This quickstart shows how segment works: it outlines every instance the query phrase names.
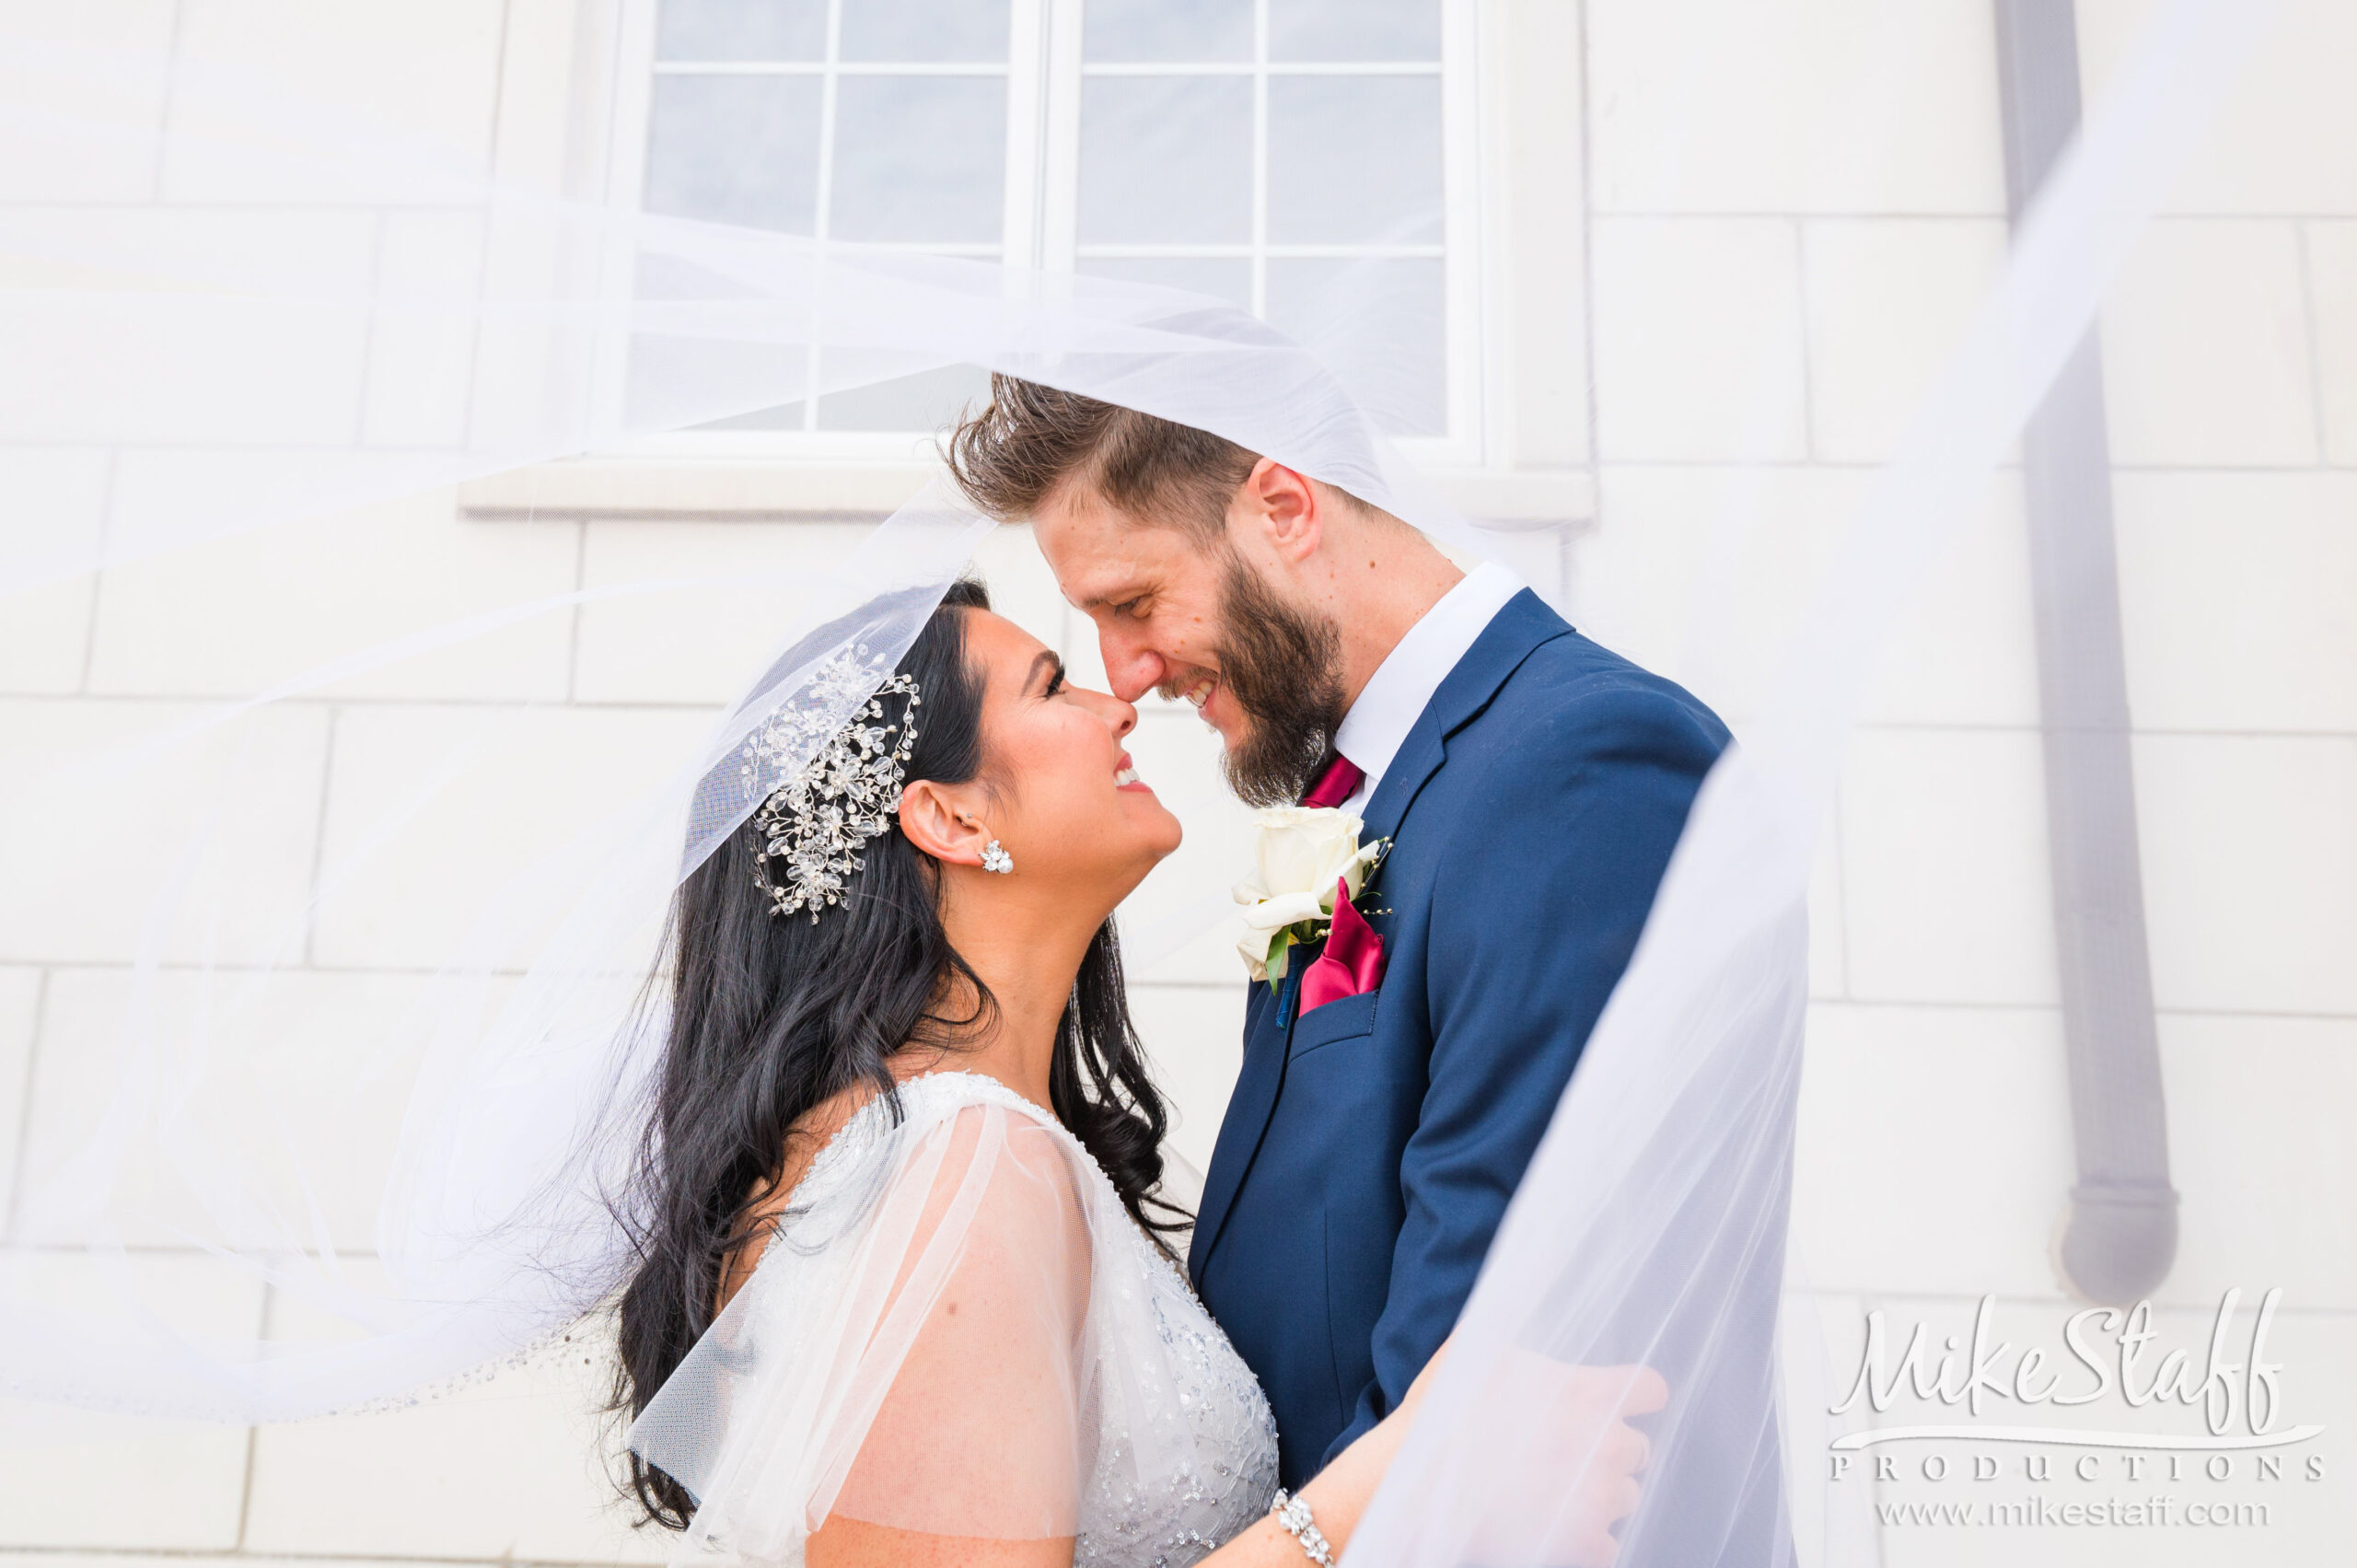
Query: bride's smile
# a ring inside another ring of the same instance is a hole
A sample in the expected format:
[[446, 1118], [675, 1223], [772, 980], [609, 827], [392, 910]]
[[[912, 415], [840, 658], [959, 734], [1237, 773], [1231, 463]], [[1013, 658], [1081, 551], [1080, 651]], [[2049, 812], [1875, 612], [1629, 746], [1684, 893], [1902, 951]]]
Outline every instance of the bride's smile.
[[[1070, 682], [1059, 655], [1012, 621], [986, 610], [965, 612], [966, 657], [982, 685], [981, 768], [974, 781], [957, 786], [913, 781], [901, 814], [902, 830], [943, 864], [949, 899], [986, 892], [1000, 896], [1051, 896], [1065, 915], [1093, 929], [1181, 839], [1181, 825], [1141, 777], [1124, 742], [1138, 720], [1133, 704]], [[984, 868], [980, 843], [968, 844], [972, 825], [984, 825], [1013, 863], [1013, 874], [993, 877]]]

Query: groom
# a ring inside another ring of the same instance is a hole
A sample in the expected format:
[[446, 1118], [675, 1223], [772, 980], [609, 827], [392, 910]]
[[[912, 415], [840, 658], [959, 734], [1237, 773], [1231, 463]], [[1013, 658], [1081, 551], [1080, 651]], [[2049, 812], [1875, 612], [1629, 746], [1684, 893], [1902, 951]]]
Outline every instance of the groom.
[[1336, 805], [1364, 820], [1364, 841], [1394, 841], [1370, 884], [1354, 963], [1328, 965], [1303, 993], [1318, 954], [1295, 955], [1280, 990], [1252, 986], [1242, 1070], [1216, 1144], [1189, 1259], [1199, 1294], [1264, 1387], [1278, 1423], [1283, 1484], [1295, 1488], [1395, 1405], [1456, 1322], [1504, 1213], [1637, 939], [1692, 800], [1728, 733], [1689, 693], [1589, 642], [1495, 564], [1463, 574], [1410, 524], [1208, 433], [1003, 376], [990, 404], [961, 425], [948, 448], [951, 469], [975, 504], [1000, 517], [1028, 517], [1068, 600], [1093, 617], [1114, 692], [1186, 697], [1222, 735], [1230, 785], [1253, 805]]

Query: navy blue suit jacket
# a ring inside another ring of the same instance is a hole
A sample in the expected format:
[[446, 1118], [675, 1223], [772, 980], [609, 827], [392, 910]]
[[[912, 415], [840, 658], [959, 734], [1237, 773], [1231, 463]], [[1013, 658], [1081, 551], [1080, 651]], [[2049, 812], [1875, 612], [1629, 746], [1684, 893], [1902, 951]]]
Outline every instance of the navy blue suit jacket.
[[1504, 606], [1438, 689], [1367, 802], [1365, 837], [1395, 841], [1359, 903], [1384, 941], [1386, 966], [1378, 989], [1296, 1014], [1295, 990], [1314, 954], [1295, 954], [1283, 990], [1252, 987], [1242, 1069], [1209, 1168], [1189, 1262], [1201, 1296], [1265, 1388], [1278, 1425], [1283, 1484], [1298, 1486], [1394, 1405], [1456, 1322], [1508, 1202], [1634, 946], [1701, 782], [1728, 738], [1724, 726], [1691, 694], [1587, 641], [1526, 589]]

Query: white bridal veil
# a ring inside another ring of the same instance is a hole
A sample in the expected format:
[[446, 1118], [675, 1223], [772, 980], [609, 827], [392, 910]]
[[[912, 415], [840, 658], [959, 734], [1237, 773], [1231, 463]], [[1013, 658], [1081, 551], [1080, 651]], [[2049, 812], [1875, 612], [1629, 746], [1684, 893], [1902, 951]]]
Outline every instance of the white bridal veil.
[[[40, 1034], [0, 1269], [0, 1372], [19, 1438], [72, 1429], [62, 1411], [274, 1423], [408, 1401], [527, 1353], [600, 1306], [627, 1252], [609, 1207], [635, 1153], [628, 1118], [661, 1035], [641, 999], [668, 894], [794, 764], [746, 744], [782, 706], [840, 723], [866, 693], [816, 676], [848, 648], [880, 679], [993, 530], [938, 481], [898, 508], [847, 494], [765, 575], [705, 548], [717, 482], [792, 436], [812, 470], [893, 461], [994, 369], [1210, 429], [1403, 516], [1460, 556], [1505, 559], [1562, 603], [1581, 598], [1558, 535], [1494, 516], [1473, 482], [1497, 378], [1470, 324], [1501, 306], [1504, 263], [1472, 260], [1483, 189], [1514, 168], [1464, 97], [1504, 77], [1574, 95], [1602, 50], [1643, 52], [1611, 6], [1218, 5], [612, 0], [482, 9], [481, 30], [547, 60], [412, 51], [357, 94], [289, 62], [334, 29], [319, 7], [257, 3], [139, 33], [33, 4], [0, 7], [0, 658], [22, 660], [0, 777], [1, 958], [38, 976]], [[1727, 383], [1697, 388], [1762, 455], [1722, 463], [1680, 567], [1697, 586], [1678, 676], [1745, 695], [1632, 961], [1508, 1215], [1430, 1407], [1350, 1551], [1353, 1562], [1548, 1562], [1577, 1515], [1592, 1429], [1562, 1422], [1561, 1367], [1648, 1364], [1671, 1389], [1621, 1562], [1874, 1561], [1875, 1533], [1826, 1458], [1830, 1403], [1819, 1317], [1881, 1298], [1843, 1276], [1828, 1294], [1787, 1266], [1827, 842], [1850, 745], [1929, 582], [1975, 566], [1992, 486], [2015, 486], [2117, 276], [2185, 169], [2256, 203], [2208, 138], [2246, 59], [2299, 31], [2247, 0], [2093, 6], [2113, 41], [2078, 134], [2028, 135], [2009, 247], [1974, 309], [1922, 325], [1945, 261], [1843, 274], [1839, 244], [1808, 255], [1835, 353], [1886, 335], [1932, 340], [1938, 377], [1811, 505], [1808, 592], [1769, 657], [1748, 636], [1792, 397], [1763, 366], [1785, 354], [1695, 273], [1691, 332], [1727, 338]], [[1815, 50], [1854, 64], [1844, 102], [1794, 107], [1798, 183], [1834, 189], [1883, 157], [1872, 9], [1794, 1], [1669, 50], [1608, 104], [1667, 188], [1714, 189], [1679, 51]], [[1205, 833], [1128, 929], [1139, 973], [1182, 948], [1233, 873]], [[703, 672], [697, 703], [644, 700], [671, 602], [734, 620], [740, 667]], [[428, 585], [403, 572], [408, 507], [487, 485], [462, 556]], [[654, 472], [684, 494], [590, 548], [591, 486]], [[1573, 297], [1629, 258], [1591, 238], [1513, 282], [1525, 298]], [[2120, 613], [2106, 575], [2042, 578], [2041, 633]], [[1614, 569], [1609, 536], [1585, 563], [1600, 636], [1659, 584]], [[489, 142], [443, 108], [482, 58], [505, 73]], [[1945, 664], [1900, 663], [1899, 680], [2005, 682], [1953, 627]], [[1637, 442], [1618, 482], [1641, 514], [1685, 455]], [[2082, 1126], [2079, 1191], [2133, 1205], [2148, 1170], [2091, 1164]], [[1938, 788], [1886, 842], [1898, 858], [1947, 832]], [[1195, 172], [1203, 138], [1234, 135], [1245, 188]], [[581, 627], [622, 630], [587, 697]], [[1846, 937], [1905, 956], [1952, 934], [1926, 928]], [[1043, 130], [1005, 134], [1008, 95], [1038, 90]], [[117, 656], [101, 630], [144, 621], [145, 652]], [[1516, 17], [1562, 58], [1513, 58]], [[1022, 196], [1054, 180], [1071, 146], [1073, 201]], [[1990, 60], [1925, 64], [1984, 80]]]

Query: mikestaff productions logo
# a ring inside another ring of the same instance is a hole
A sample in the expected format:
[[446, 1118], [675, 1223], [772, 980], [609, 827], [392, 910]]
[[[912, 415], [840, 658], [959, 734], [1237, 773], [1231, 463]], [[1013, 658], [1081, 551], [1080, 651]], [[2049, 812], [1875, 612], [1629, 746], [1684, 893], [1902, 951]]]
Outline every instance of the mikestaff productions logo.
[[1840, 1487], [1871, 1483], [1881, 1524], [1981, 1527], [2263, 1527], [2275, 1522], [2276, 1504], [2328, 1480], [2327, 1456], [2312, 1447], [2323, 1425], [2281, 1423], [2283, 1369], [2267, 1348], [2282, 1292], [2268, 1289], [2253, 1312], [2244, 1312], [2240, 1289], [2228, 1289], [2217, 1305], [2203, 1342], [2169, 1343], [2148, 1301], [2125, 1310], [2089, 1307], [2061, 1322], [2059, 1344], [2014, 1346], [1998, 1336], [1996, 1297], [1980, 1298], [1968, 1339], [1914, 1321], [1901, 1346], [1885, 1311], [1870, 1312], [1855, 1376], [1829, 1415], [1875, 1420], [1903, 1403], [1936, 1421], [1868, 1426], [1830, 1441], [1828, 1481]]

